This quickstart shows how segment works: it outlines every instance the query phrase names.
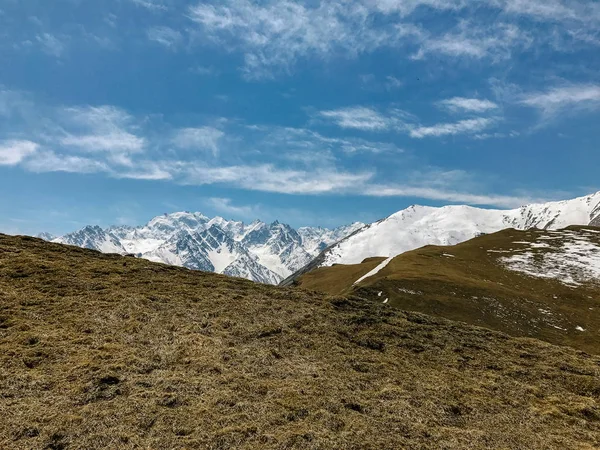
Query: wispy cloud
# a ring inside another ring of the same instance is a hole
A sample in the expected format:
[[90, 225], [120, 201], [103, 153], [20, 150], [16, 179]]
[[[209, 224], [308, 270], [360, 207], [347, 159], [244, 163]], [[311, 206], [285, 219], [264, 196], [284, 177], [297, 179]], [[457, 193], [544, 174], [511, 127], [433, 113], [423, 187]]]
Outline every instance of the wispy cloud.
[[26, 110], [31, 108], [31, 102], [26, 95], [21, 92], [7, 89], [0, 85], [0, 116], [7, 118], [17, 115], [21, 115]]
[[[386, 153], [386, 157], [397, 162], [403, 151], [392, 144], [353, 137], [330, 137], [309, 129], [263, 125], [251, 126], [232, 121], [218, 121], [219, 128], [209, 125], [181, 129], [171, 128], [164, 122], [154, 123], [150, 117], [136, 117], [117, 107], [105, 105], [50, 108], [39, 106], [33, 108], [48, 114], [22, 130], [23, 136], [31, 135], [33, 139], [6, 140], [0, 146], [0, 164], [20, 167], [31, 172], [50, 172], [99, 173], [109, 177], [168, 182], [186, 185], [213, 185], [236, 189], [292, 195], [336, 195], [420, 197], [436, 200], [455, 201], [502, 206], [518, 204], [522, 197], [471, 194], [467, 183], [454, 172], [424, 171], [416, 177], [409, 177], [410, 168], [403, 168], [392, 177], [378, 164], [358, 167], [347, 162], [360, 152]], [[426, 127], [414, 125], [415, 118], [400, 110], [388, 110], [385, 115], [374, 109], [346, 108], [343, 114], [331, 114], [321, 118], [339, 122], [340, 126], [358, 127], [370, 131], [380, 131], [381, 125], [372, 125], [382, 121], [385, 127], [418, 137], [473, 133], [494, 119], [475, 119]], [[214, 205], [232, 211], [239, 207], [222, 199]], [[206, 158], [206, 154], [190, 151], [195, 149], [210, 151], [214, 158]], [[223, 140], [227, 145], [227, 152], [219, 152]], [[391, 182], [400, 178], [406, 179], [405, 183]]]
[[200, 66], [195, 66], [189, 69], [190, 72], [195, 74], [197, 75], [206, 76], [217, 75], [220, 73], [219, 72], [215, 67], [211, 66], [204, 66], [198, 65]]
[[392, 143], [374, 141], [353, 137], [328, 137], [309, 129], [303, 128], [281, 127], [259, 127], [256, 131], [261, 134], [256, 146], [264, 150], [271, 150], [274, 157], [282, 157], [289, 160], [304, 161], [313, 163], [318, 161], [322, 164], [330, 160], [335, 159], [334, 154], [383, 153], [402, 153], [402, 150]]
[[430, 126], [422, 126], [411, 129], [409, 133], [411, 137], [415, 138], [434, 137], [438, 137], [452, 135], [477, 133], [487, 128], [494, 123], [494, 119], [488, 118], [478, 118], [474, 119], [468, 119], [453, 123], [443, 123]]
[[[392, 0], [340, 0], [307, 2], [275, 1], [226, 0], [218, 4], [202, 2], [190, 7], [188, 16], [211, 41], [230, 50], [240, 51], [244, 56], [244, 71], [248, 78], [271, 77], [278, 73], [291, 72], [298, 60], [310, 57], [326, 60], [335, 55], [351, 58], [385, 48], [395, 50], [417, 49], [412, 55], [413, 59], [423, 59], [431, 55], [447, 57], [449, 61], [464, 58], [497, 62], [510, 58], [514, 52], [526, 50], [535, 44], [541, 46], [561, 36], [568, 36], [572, 39], [589, 39], [600, 17], [600, 6], [574, 0], [492, 0], [484, 2], [470, 2], [463, 0], [414, 0], [401, 2]], [[460, 13], [460, 20], [435, 21], [436, 26], [425, 26], [422, 21], [412, 21], [412, 14], [418, 10], [426, 11], [432, 16], [450, 11]], [[553, 25], [553, 34], [540, 27], [532, 27], [523, 22], [529, 19]], [[388, 88], [396, 85], [392, 80]]]
[[386, 0], [373, 0], [370, 2], [364, 2], [372, 5], [379, 11], [387, 14], [396, 13], [400, 14], [402, 16], [407, 16], [413, 13], [417, 8], [424, 7], [434, 10], [459, 10], [465, 8], [468, 4], [468, 2], [464, 0], [412, 0], [408, 1]]
[[[418, 119], [411, 114], [395, 109], [391, 110], [385, 115], [375, 109], [359, 106], [318, 112], [319, 117], [330, 120], [341, 128], [356, 129], [367, 131], [393, 131], [403, 133], [407, 133], [410, 137], [420, 139], [426, 137], [439, 137], [453, 135], [477, 133], [489, 127], [497, 121], [493, 118], [483, 117], [462, 120], [454, 123], [442, 123], [430, 126], [418, 125]], [[487, 108], [491, 108], [492, 103], [488, 104], [474, 99], [454, 98], [449, 100], [444, 106], [451, 108], [475, 111], [481, 111]]]
[[213, 197], [206, 199], [205, 203], [220, 213], [238, 217], [252, 219], [260, 216], [260, 208], [256, 205], [234, 205], [230, 198]]
[[205, 126], [206, 127], [190, 128], [186, 128], [177, 130], [173, 139], [173, 144], [182, 149], [197, 150], [210, 150], [215, 157], [219, 152], [219, 142], [225, 134], [224, 132], [213, 127]]
[[561, 22], [572, 21], [588, 23], [600, 22], [600, 7], [597, 3], [577, 0], [495, 0], [492, 4], [501, 8], [506, 14], [526, 16], [538, 21], [548, 21], [548, 20]]
[[499, 108], [497, 104], [489, 100], [485, 99], [454, 97], [449, 99], [443, 100], [437, 103], [439, 107], [445, 108], [452, 112], [473, 112], [480, 113]]
[[87, 151], [130, 152], [140, 152], [144, 145], [144, 139], [127, 132], [110, 132], [106, 134], [78, 135], [70, 135], [66, 136], [60, 140], [61, 144], [70, 147], [77, 147]]
[[109, 166], [103, 162], [89, 158], [71, 155], [57, 154], [52, 151], [44, 151], [38, 153], [33, 157], [24, 162], [24, 167], [28, 170], [39, 173], [48, 172], [92, 173], [101, 172], [110, 172]]
[[22, 140], [12, 140], [10, 141], [0, 142], [0, 165], [6, 165], [11, 166], [19, 164], [27, 157], [33, 154], [38, 150], [39, 146], [38, 144], [30, 141]]
[[440, 54], [456, 58], [463, 57], [476, 59], [489, 58], [497, 61], [509, 58], [513, 50], [520, 47], [525, 48], [531, 44], [531, 38], [515, 24], [502, 23], [491, 26], [483, 26], [479, 24], [462, 21], [457, 28], [441, 35], [434, 35], [426, 34], [420, 38], [420, 44], [418, 52], [412, 57], [419, 60], [430, 54]]
[[537, 92], [522, 94], [519, 103], [526, 106], [538, 109], [546, 119], [552, 118], [559, 113], [564, 112], [573, 112], [585, 110], [596, 110], [600, 109], [600, 85], [588, 84], [573, 84], [553, 88], [543, 92]]
[[142, 152], [146, 143], [144, 138], [131, 132], [133, 118], [123, 110], [112, 106], [102, 106], [96, 107], [86, 106], [66, 108], [62, 111], [63, 127], [69, 127], [69, 131], [63, 131], [63, 136], [58, 140], [63, 146], [80, 148], [87, 152], [107, 152], [115, 154], [124, 154]]
[[211, 167], [192, 167], [186, 172], [184, 182], [197, 185], [208, 184], [232, 184], [238, 187], [249, 190], [290, 194], [314, 194], [337, 193], [350, 190], [372, 178], [373, 172], [355, 173], [335, 170], [330, 168], [310, 170], [289, 169], [276, 166], [272, 164], [262, 164], [258, 165], [246, 165]]
[[169, 9], [163, 3], [155, 0], [131, 0], [133, 3], [141, 7], [154, 11], [166, 11]]
[[381, 37], [369, 37], [360, 32], [360, 28], [353, 26], [347, 22], [364, 23], [367, 19], [368, 11], [361, 12], [352, 7], [344, 11], [338, 2], [324, 2], [314, 7], [286, 0], [280, 1], [270, 1], [259, 4], [245, 0], [226, 0], [218, 5], [203, 3], [190, 7], [189, 16], [209, 37], [220, 42], [229, 42], [233, 46], [239, 46], [245, 53], [245, 73], [250, 78], [270, 76], [272, 67], [285, 71], [290, 70], [297, 60], [311, 54], [321, 57], [326, 57], [336, 49], [342, 49], [347, 52], [360, 53], [365, 47], [364, 40], [372, 41]]
[[133, 169], [122, 171], [117, 171], [113, 170], [111, 175], [116, 178], [125, 178], [139, 180], [151, 180], [158, 181], [171, 180], [175, 177], [183, 163], [176, 161], [156, 161], [142, 160], [136, 162], [135, 166]]
[[49, 33], [43, 33], [36, 36], [36, 40], [44, 52], [49, 55], [57, 57], [61, 57], [66, 50], [66, 46], [65, 42], [54, 35]]
[[411, 186], [377, 185], [371, 185], [365, 189], [364, 194], [369, 196], [384, 197], [409, 197], [424, 198], [432, 200], [445, 201], [475, 205], [486, 205], [510, 208], [518, 207], [532, 202], [532, 198], [506, 195], [491, 195], [473, 194], [465, 192], [461, 192], [450, 189], [443, 189], [427, 187]]
[[156, 42], [168, 48], [173, 48], [179, 45], [183, 40], [183, 35], [178, 31], [166, 26], [155, 26], [147, 30], [147, 36], [149, 40]]
[[396, 77], [392, 76], [386, 76], [385, 86], [387, 90], [392, 90], [400, 88], [404, 85], [403, 81]]
[[348, 128], [371, 131], [376, 130], [383, 130], [389, 128], [392, 122], [391, 118], [385, 117], [375, 110], [367, 107], [359, 107], [357, 106], [332, 110], [328, 110], [319, 112], [320, 116], [332, 121], [342, 128]]

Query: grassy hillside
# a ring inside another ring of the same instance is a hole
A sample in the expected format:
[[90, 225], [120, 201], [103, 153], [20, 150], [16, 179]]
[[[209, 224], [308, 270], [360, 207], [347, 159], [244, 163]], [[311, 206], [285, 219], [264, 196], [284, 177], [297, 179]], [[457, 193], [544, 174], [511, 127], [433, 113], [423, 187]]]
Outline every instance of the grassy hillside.
[[[399, 255], [375, 275], [353, 287], [353, 282], [359, 278], [346, 277], [346, 273], [366, 275], [373, 265], [337, 266], [304, 275], [297, 281], [300, 286], [332, 293], [348, 293], [378, 301], [388, 299], [387, 303], [400, 308], [448, 318], [494, 329], [516, 336], [528, 336], [546, 340], [552, 343], [570, 345], [589, 352], [600, 354], [600, 281], [592, 275], [581, 278], [574, 270], [557, 273], [558, 267], [569, 262], [570, 257], [579, 258], [585, 256], [580, 248], [569, 248], [569, 254], [559, 253], [574, 242], [587, 241], [600, 246], [600, 232], [589, 227], [572, 227], [563, 231], [527, 231], [507, 230], [479, 237], [455, 246], [429, 246]], [[518, 266], [507, 264], [506, 258], [522, 258], [531, 254], [529, 273], [514, 270]], [[544, 256], [553, 256], [552, 265], [544, 264]], [[600, 253], [593, 256], [600, 265]], [[573, 282], [564, 284], [565, 279]]]
[[600, 447], [600, 359], [582, 352], [529, 339], [514, 339], [504, 334], [392, 308], [381, 303], [352, 297], [331, 297], [304, 290], [261, 285], [246, 281], [25, 238], [0, 236], [0, 449], [104, 449], [109, 448], [230, 449], [456, 449], [591, 449]]
[[306, 273], [300, 279], [301, 281], [296, 285], [300, 285], [305, 289], [321, 291], [333, 294], [340, 294], [348, 290], [348, 287], [361, 277], [376, 267], [387, 258], [380, 257], [374, 257], [365, 259], [361, 264], [347, 265], [338, 264], [333, 266], [317, 268]]

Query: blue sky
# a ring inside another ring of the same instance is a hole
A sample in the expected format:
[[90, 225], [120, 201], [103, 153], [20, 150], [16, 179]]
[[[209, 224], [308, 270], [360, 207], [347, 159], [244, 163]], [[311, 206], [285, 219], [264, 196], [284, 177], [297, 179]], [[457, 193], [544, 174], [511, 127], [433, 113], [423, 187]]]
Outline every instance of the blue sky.
[[533, 201], [567, 198], [599, 190], [600, 96], [600, 3], [569, 0], [396, 0], [266, 1], [226, 0], [215, 2], [172, 0], [0, 0], [0, 231], [12, 233], [67, 232], [87, 224], [138, 224], [166, 211], [191, 210], [242, 220], [277, 218], [290, 224], [335, 226], [357, 220], [373, 221], [415, 203], [434, 205], [456, 203], [505, 208]]

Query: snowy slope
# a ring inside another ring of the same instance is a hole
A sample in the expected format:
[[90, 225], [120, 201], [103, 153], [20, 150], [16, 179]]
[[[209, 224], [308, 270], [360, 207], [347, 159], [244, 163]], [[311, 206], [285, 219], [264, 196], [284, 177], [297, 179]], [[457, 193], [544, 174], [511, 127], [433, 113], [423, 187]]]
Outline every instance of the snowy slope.
[[498, 260], [509, 270], [520, 272], [532, 277], [556, 279], [567, 286], [576, 287], [586, 283], [600, 283], [600, 232], [592, 229], [583, 229], [577, 232], [567, 230], [551, 231], [549, 235], [539, 235], [534, 242], [515, 242], [519, 244], [524, 244], [528, 246], [518, 253], [507, 257], [502, 257]]
[[53, 235], [53, 234], [46, 232], [42, 232], [35, 236], [46, 241], [52, 241], [58, 237]]
[[303, 228], [306, 238], [290, 226], [276, 221], [270, 224], [258, 221], [247, 225], [238, 221], [230, 221], [220, 217], [209, 218], [200, 213], [179, 212], [155, 217], [143, 226], [135, 227], [121, 226], [111, 227], [105, 230], [96, 226], [90, 226], [56, 239], [53, 241], [114, 253], [130, 253], [153, 261], [200, 270], [209, 271], [246, 278], [263, 283], [276, 284], [284, 278], [304, 266], [320, 252], [320, 246], [326, 246], [342, 238], [362, 224], [357, 224], [333, 230], [307, 227]]
[[354, 222], [354, 223], [331, 230], [320, 227], [302, 227], [298, 229], [298, 234], [302, 237], [304, 249], [311, 254], [317, 254], [324, 250], [324, 249], [357, 231], [365, 226], [365, 224], [358, 222]]
[[364, 228], [334, 245], [323, 254], [320, 266], [328, 266], [334, 264], [354, 264], [362, 262], [367, 257], [380, 256], [389, 257], [427, 245], [452, 245], [465, 241], [483, 233], [490, 233], [506, 228], [526, 229], [530, 228], [557, 229], [572, 225], [587, 225], [600, 217], [600, 192], [588, 196], [565, 201], [529, 205], [513, 210], [492, 210], [463, 206], [447, 206], [440, 208], [420, 206], [412, 206]]
[[76, 232], [53, 240], [53, 242], [71, 245], [100, 251], [106, 253], [126, 253], [125, 249], [121, 244], [118, 238], [111, 233], [97, 226], [87, 226], [84, 228]]

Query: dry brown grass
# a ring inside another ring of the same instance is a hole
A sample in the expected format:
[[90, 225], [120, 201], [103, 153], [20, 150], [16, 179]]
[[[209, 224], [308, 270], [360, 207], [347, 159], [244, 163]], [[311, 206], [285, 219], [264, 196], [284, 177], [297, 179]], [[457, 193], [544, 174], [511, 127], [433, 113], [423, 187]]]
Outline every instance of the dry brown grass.
[[354, 282], [378, 266], [386, 258], [380, 257], [368, 258], [359, 264], [349, 265], [336, 265], [328, 267], [317, 268], [301, 276], [301, 285], [303, 289], [314, 290], [336, 295], [341, 294], [350, 288]]
[[[497, 259], [511, 253], [496, 253], [528, 247], [514, 242], [531, 242], [541, 231], [504, 230], [500, 232], [479, 237], [455, 246], [427, 246], [398, 256], [376, 275], [365, 280], [358, 287], [351, 284], [359, 278], [345, 280], [344, 267], [349, 267], [348, 272], [358, 273], [361, 269], [354, 266], [339, 266], [321, 269], [302, 276], [298, 283], [302, 287], [313, 287], [323, 292], [352, 294], [378, 301], [389, 297], [388, 304], [406, 310], [416, 311], [498, 330], [514, 336], [533, 337], [561, 345], [569, 345], [588, 352], [600, 354], [600, 283], [594, 282], [574, 288], [565, 285], [554, 279], [535, 278], [506, 269]], [[310, 277], [309, 286], [305, 285], [305, 278]], [[584, 328], [585, 332], [577, 331], [576, 326]], [[341, 288], [342, 280], [346, 283], [345, 289]], [[571, 227], [575, 232], [582, 227]], [[447, 257], [443, 255], [451, 254], [455, 257]], [[364, 267], [364, 273], [371, 269]], [[336, 286], [333, 291], [328, 286]]]
[[277, 288], [212, 274], [198, 272], [43, 242], [38, 239], [0, 236], [0, 448], [13, 449], [229, 449], [457, 449], [591, 449], [600, 447], [600, 359], [585, 353], [529, 339], [515, 339], [503, 334], [414, 313], [404, 312], [358, 298], [331, 297], [298, 289]]

